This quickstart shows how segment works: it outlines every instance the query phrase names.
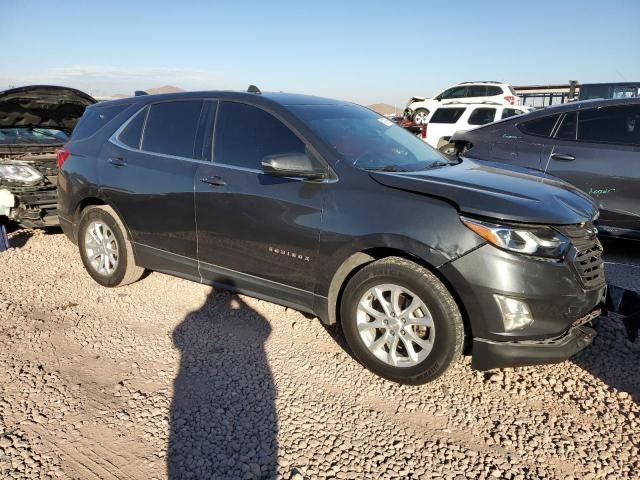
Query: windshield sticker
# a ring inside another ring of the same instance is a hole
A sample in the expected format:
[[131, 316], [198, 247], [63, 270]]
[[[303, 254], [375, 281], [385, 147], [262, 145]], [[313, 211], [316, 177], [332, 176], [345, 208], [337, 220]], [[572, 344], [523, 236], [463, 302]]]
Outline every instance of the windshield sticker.
[[388, 127], [393, 125], [393, 122], [384, 117], [380, 117], [379, 119], [378, 117], [378, 121]]

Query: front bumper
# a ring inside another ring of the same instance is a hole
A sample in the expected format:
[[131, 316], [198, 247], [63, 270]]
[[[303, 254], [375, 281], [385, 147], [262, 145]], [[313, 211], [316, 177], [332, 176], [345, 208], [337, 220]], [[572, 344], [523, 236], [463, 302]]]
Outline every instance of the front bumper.
[[[471, 345], [472, 364], [475, 368], [483, 370], [494, 368], [557, 362], [565, 360], [590, 344], [595, 333], [588, 323], [595, 321], [606, 296], [606, 285], [599, 260], [594, 260], [594, 270], [584, 267], [584, 257], [571, 250], [563, 262], [546, 261], [507, 252], [486, 244], [439, 268], [440, 272], [451, 285], [464, 309], [473, 339]], [[516, 299], [526, 304], [533, 321], [520, 328], [507, 329], [495, 295]], [[602, 251], [596, 251], [589, 255], [596, 257]]]
[[483, 371], [497, 368], [503, 368], [558, 363], [568, 359], [591, 344], [596, 335], [596, 331], [593, 326], [602, 313], [599, 307], [588, 315], [581, 319], [565, 333], [557, 337], [544, 340], [538, 340], [506, 342], [497, 342], [479, 338], [473, 338], [473, 346], [472, 369]]
[[0, 187], [0, 215], [4, 215], [23, 226], [31, 228], [40, 228], [58, 225], [57, 196], [55, 185], [42, 185], [44, 186], [22, 187], [15, 187], [8, 189]]

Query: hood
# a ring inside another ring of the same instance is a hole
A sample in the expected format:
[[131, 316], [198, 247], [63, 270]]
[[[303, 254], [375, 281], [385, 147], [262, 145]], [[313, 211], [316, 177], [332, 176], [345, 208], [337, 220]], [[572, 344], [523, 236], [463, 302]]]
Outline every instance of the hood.
[[407, 104], [408, 106], [415, 102], [421, 102], [426, 100], [428, 98], [424, 97], [414, 96], [409, 99]]
[[462, 213], [495, 219], [524, 223], [559, 225], [578, 224], [592, 220], [597, 214], [597, 207], [593, 199], [580, 190], [557, 178], [530, 170], [492, 162], [478, 162], [465, 158], [460, 164], [432, 169], [427, 171], [406, 173], [369, 172], [370, 176], [381, 185], [440, 198], [455, 203]]
[[71, 133], [87, 106], [94, 104], [96, 100], [90, 96], [76, 89], [58, 86], [41, 86], [35, 85], [16, 88], [0, 92], [0, 128], [22, 127], [49, 128], [61, 130]]

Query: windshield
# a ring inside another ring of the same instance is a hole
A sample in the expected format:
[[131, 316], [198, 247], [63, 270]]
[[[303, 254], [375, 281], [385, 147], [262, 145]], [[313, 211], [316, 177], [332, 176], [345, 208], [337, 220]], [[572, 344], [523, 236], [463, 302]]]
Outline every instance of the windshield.
[[417, 171], [450, 164], [439, 153], [417, 137], [385, 118], [363, 107], [347, 104], [342, 105], [307, 105], [289, 107], [300, 118], [337, 153], [339, 157], [356, 167], [367, 170], [406, 171]]
[[64, 131], [47, 128], [39, 128], [29, 127], [17, 128], [14, 127], [10, 128], [0, 128], [0, 144], [40, 144], [44, 145], [49, 144], [59, 144], [67, 142], [69, 137]]

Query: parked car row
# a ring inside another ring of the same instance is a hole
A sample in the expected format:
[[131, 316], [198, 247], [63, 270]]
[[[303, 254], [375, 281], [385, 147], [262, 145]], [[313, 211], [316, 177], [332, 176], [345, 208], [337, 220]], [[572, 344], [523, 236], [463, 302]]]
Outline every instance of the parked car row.
[[[471, 103], [452, 102], [445, 105], [438, 107], [427, 117], [427, 121], [423, 125], [421, 135], [426, 142], [433, 147], [438, 149], [450, 143], [450, 138], [454, 133], [468, 130], [497, 121], [533, 111], [532, 107], [505, 105], [491, 102]], [[444, 153], [450, 154], [453, 152], [445, 151]]]
[[404, 112], [404, 117], [412, 121], [417, 125], [425, 124], [428, 120], [429, 114], [433, 112], [437, 107], [453, 102], [464, 102], [468, 103], [489, 102], [508, 105], [515, 105], [519, 104], [519, 99], [510, 85], [494, 81], [484, 81], [480, 82], [465, 82], [449, 87], [440, 93], [431, 98], [415, 97], [410, 98]]
[[[9, 136], [31, 134], [26, 144], [12, 138], [5, 144], [11, 158], [0, 161], [0, 193], [9, 192], [14, 202], [4, 207], [10, 216], [29, 225], [44, 225], [56, 214], [66, 235], [77, 245], [87, 272], [102, 286], [115, 287], [139, 280], [146, 270], [154, 270], [270, 300], [314, 314], [328, 325], [339, 323], [355, 356], [376, 374], [400, 383], [419, 384], [438, 378], [463, 352], [472, 355], [472, 367], [481, 370], [561, 361], [590, 345], [596, 333], [591, 324], [599, 317], [606, 289], [601, 248], [594, 222], [608, 222], [616, 194], [631, 196], [625, 183], [602, 184], [590, 194], [548, 173], [564, 176], [551, 162], [580, 167], [573, 181], [577, 185], [597, 167], [594, 179], [612, 172], [611, 158], [638, 160], [638, 101], [580, 103], [528, 113], [501, 83], [475, 82], [458, 86], [471, 96], [474, 87], [501, 88], [502, 101], [441, 101], [455, 94], [446, 90], [432, 106], [422, 127], [427, 142], [368, 109], [336, 100], [279, 93], [264, 94], [254, 86], [247, 92], [197, 92], [141, 96], [95, 104], [90, 97], [59, 90], [60, 106], [38, 107], [45, 113], [32, 114], [33, 101], [22, 91], [0, 123]], [[43, 201], [26, 210], [23, 189], [41, 194]], [[47, 169], [23, 156], [28, 146], [47, 159]], [[616, 182], [636, 181], [635, 172], [617, 173]], [[57, 208], [50, 207], [52, 186], [58, 190]], [[633, 212], [633, 206], [614, 207], [616, 214]], [[56, 147], [58, 174], [51, 163], [51, 151]], [[426, 144], [453, 151], [449, 158]], [[38, 211], [37, 216], [24, 216], [23, 210]]]
[[640, 97], [614, 100], [586, 100], [555, 106], [519, 117], [515, 117], [468, 131], [460, 131], [452, 136], [446, 149], [448, 153], [462, 154], [466, 157], [495, 161], [536, 170], [564, 179], [595, 198], [601, 213], [597, 225], [601, 232], [618, 237], [640, 239]]
[[328, 99], [279, 93], [263, 94], [252, 88], [253, 93], [199, 92], [137, 97], [90, 106], [59, 157], [59, 215], [62, 229], [77, 246], [87, 271], [100, 284], [111, 288], [138, 280], [148, 268], [281, 303], [314, 314], [327, 324], [340, 323], [350, 348], [365, 366], [387, 379], [410, 384], [426, 383], [444, 373], [464, 352], [472, 354], [472, 367], [482, 369], [560, 361], [589, 345], [596, 334], [590, 323], [600, 315], [605, 286], [600, 244], [593, 227], [598, 208], [587, 194], [564, 182], [535, 171], [466, 159], [452, 163], [411, 133], [364, 107]]

